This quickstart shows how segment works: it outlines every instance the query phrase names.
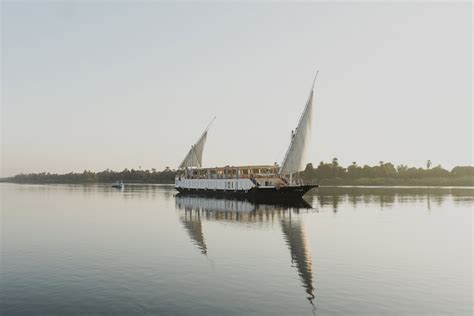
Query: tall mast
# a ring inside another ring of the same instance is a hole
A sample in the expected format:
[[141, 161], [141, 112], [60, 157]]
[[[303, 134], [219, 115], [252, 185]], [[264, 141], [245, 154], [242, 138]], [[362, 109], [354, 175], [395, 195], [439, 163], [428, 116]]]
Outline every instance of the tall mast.
[[292, 174], [300, 171], [304, 169], [305, 158], [310, 136], [312, 116], [312, 109], [314, 89], [315, 84], [319, 71], [317, 71], [314, 78], [306, 105], [298, 121], [298, 125], [292, 134], [290, 144], [283, 160], [279, 173], [282, 174], [290, 175], [290, 183], [292, 180]]

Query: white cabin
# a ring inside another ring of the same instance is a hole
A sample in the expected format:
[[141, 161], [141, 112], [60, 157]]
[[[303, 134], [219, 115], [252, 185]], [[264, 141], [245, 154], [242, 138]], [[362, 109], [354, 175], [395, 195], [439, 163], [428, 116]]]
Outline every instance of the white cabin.
[[238, 191], [246, 191], [256, 187], [264, 188], [267, 187], [280, 187], [289, 185], [287, 180], [278, 173], [279, 169], [279, 165], [257, 165], [255, 166], [229, 166], [218, 168], [198, 168], [181, 170], [176, 177], [175, 182], [176, 188], [190, 189], [207, 190]]

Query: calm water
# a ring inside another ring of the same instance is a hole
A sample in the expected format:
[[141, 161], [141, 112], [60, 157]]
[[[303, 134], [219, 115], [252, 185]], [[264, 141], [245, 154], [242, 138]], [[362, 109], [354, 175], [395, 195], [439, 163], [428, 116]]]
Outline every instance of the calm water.
[[472, 238], [474, 189], [372, 188], [322, 188], [305, 198], [311, 208], [300, 205], [288, 206], [256, 205], [246, 202], [175, 196], [176, 192], [169, 186], [130, 186], [121, 191], [105, 186], [0, 184], [2, 198], [0, 315], [142, 315], [147, 314], [222, 315], [226, 314], [315, 315], [472, 315]]

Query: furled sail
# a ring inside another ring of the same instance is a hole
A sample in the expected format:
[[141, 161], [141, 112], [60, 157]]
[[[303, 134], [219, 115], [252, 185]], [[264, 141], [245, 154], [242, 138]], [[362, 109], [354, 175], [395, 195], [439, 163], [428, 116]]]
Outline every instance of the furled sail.
[[292, 132], [291, 141], [288, 149], [286, 153], [280, 169], [280, 174], [292, 174], [304, 170], [308, 144], [310, 140], [312, 119], [312, 113], [314, 82], [307, 103], [301, 116], [296, 130]]
[[179, 168], [198, 167], [202, 167], [202, 157], [204, 148], [206, 141], [207, 136], [207, 132], [211, 123], [213, 122], [215, 118], [214, 118], [203, 133], [195, 144], [191, 146], [191, 148], [181, 164], [180, 164]]

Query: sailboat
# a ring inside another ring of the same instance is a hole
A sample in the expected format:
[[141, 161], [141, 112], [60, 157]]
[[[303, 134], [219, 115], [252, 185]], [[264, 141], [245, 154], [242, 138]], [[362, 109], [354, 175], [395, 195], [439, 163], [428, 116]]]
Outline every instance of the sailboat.
[[215, 118], [210, 123], [189, 151], [180, 165], [175, 180], [175, 188], [181, 193], [252, 198], [277, 199], [299, 198], [318, 185], [305, 184], [294, 175], [305, 169], [306, 157], [311, 130], [314, 87], [318, 72], [317, 72], [312, 85], [309, 96], [296, 128], [291, 134], [291, 140], [281, 165], [276, 164], [270, 165], [229, 166], [213, 168], [204, 168], [202, 158], [209, 128]]

